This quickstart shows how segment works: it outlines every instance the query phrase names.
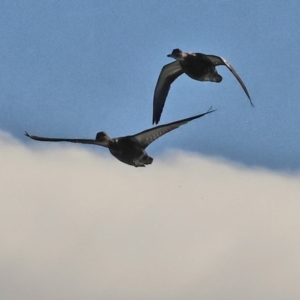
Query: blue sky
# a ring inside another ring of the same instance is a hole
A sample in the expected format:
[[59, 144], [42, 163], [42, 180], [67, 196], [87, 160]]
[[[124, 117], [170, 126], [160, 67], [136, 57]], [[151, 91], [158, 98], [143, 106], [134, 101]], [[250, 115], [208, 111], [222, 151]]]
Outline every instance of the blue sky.
[[[166, 149], [173, 148], [192, 151], [209, 156], [223, 158], [250, 166], [286, 171], [299, 171], [300, 165], [299, 136], [300, 132], [299, 71], [298, 51], [300, 47], [299, 32], [299, 18], [300, 4], [296, 1], [214, 1], [163, 1], [111, 1], [0, 1], [0, 43], [1, 110], [0, 128], [30, 146], [34, 143], [23, 136], [24, 130], [37, 135], [64, 137], [94, 137], [98, 131], [105, 130], [113, 137], [133, 134], [151, 127], [152, 107], [152, 97], [157, 78], [163, 65], [172, 61], [166, 55], [178, 47], [185, 51], [220, 55], [231, 63], [244, 81], [255, 104], [252, 108], [237, 81], [225, 67], [217, 68], [224, 79], [220, 84], [196, 82], [183, 75], [173, 84], [162, 116], [161, 124], [194, 115], [205, 111], [211, 106], [219, 111], [187, 125], [152, 144], [149, 152], [158, 156]], [[95, 148], [98, 152], [106, 149]]]
[[[9, 300], [72, 299], [177, 299], [247, 299], [300, 300], [299, 286], [300, 178], [300, 106], [299, 97], [300, 1], [108, 1], [26, 0], [20, 1], [0, 1], [0, 163], [1, 167], [0, 178], [0, 298]], [[183, 75], [173, 84], [166, 103], [160, 125], [205, 112], [211, 105], [217, 111], [171, 132], [150, 145], [147, 151], [154, 159], [153, 164], [144, 168], [136, 168], [120, 163], [105, 148], [70, 144], [40, 143], [24, 137], [25, 130], [34, 135], [53, 137], [93, 138], [98, 131], [104, 130], [112, 137], [133, 134], [152, 127], [152, 96], [162, 66], [172, 61], [167, 55], [173, 48], [222, 56], [230, 62], [246, 84], [255, 106], [251, 106], [239, 83], [224, 66], [217, 69], [224, 79], [220, 84], [197, 82]]]

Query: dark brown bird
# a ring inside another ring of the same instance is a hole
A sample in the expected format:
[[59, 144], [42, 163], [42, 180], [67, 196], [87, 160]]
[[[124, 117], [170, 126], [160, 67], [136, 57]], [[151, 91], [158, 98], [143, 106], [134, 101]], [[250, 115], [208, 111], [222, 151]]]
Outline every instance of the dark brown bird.
[[187, 53], [183, 52], [179, 49], [174, 49], [171, 54], [166, 55], [175, 59], [177, 61], [165, 65], [162, 69], [157, 82], [154, 93], [153, 106], [153, 124], [159, 124], [160, 119], [165, 102], [172, 83], [181, 75], [184, 73], [194, 80], [203, 81], [209, 81], [218, 83], [222, 81], [222, 76], [217, 73], [216, 66], [223, 65], [227, 67], [237, 79], [249, 99], [252, 106], [253, 106], [250, 96], [246, 87], [242, 80], [231, 65], [231, 64], [221, 57], [213, 55], [208, 55], [201, 53]]
[[25, 135], [34, 140], [52, 142], [67, 142], [87, 144], [91, 144], [101, 146], [108, 148], [111, 154], [123, 163], [138, 167], [146, 167], [144, 166], [153, 162], [153, 158], [149, 156], [145, 150], [148, 145], [163, 135], [195, 119], [202, 117], [207, 114], [214, 112], [215, 110], [210, 109], [205, 113], [201, 114], [174, 122], [149, 129], [134, 135], [115, 138], [111, 138], [104, 132], [98, 132], [95, 139], [79, 139], [57, 138], [51, 138], [35, 136], [29, 134], [25, 131]]

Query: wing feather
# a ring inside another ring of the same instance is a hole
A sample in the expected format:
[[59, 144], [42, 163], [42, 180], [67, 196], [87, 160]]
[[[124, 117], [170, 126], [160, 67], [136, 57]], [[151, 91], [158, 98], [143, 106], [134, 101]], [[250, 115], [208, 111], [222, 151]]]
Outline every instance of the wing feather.
[[168, 64], [163, 67], [160, 74], [155, 88], [153, 102], [153, 125], [154, 123], [158, 124], [159, 121], [161, 116], [166, 99], [170, 89], [170, 87], [174, 80], [178, 77], [183, 74], [182, 68], [181, 67], [179, 61], [175, 61], [173, 62]]
[[212, 62], [215, 66], [222, 65], [226, 66], [228, 68], [238, 81], [242, 87], [247, 96], [250, 101], [251, 105], [254, 106], [251, 99], [248, 91], [244, 83], [240, 77], [232, 66], [228, 61], [221, 57], [213, 55], [207, 55], [208, 57]]
[[53, 142], [70, 142], [74, 143], [91, 144], [98, 144], [100, 145], [96, 140], [92, 139], [76, 139], [58, 138], [51, 138], [36, 136], [31, 135], [26, 132], [25, 131], [25, 136], [26, 136], [34, 140], [40, 141]]
[[207, 112], [191, 117], [177, 121], [163, 125], [158, 126], [154, 128], [143, 131], [137, 134], [132, 136], [134, 138], [141, 144], [144, 149], [151, 143], [168, 132], [169, 132], [181, 126], [182, 125], [187, 123], [193, 120], [204, 116], [215, 111], [210, 108]]

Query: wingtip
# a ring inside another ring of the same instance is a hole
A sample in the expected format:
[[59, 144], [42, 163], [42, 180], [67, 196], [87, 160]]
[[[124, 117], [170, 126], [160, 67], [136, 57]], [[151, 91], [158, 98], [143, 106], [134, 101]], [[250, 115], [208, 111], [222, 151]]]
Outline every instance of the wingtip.
[[158, 124], [160, 120], [160, 118], [157, 118], [153, 117], [152, 122], [152, 123], [154, 126]]
[[[198, 118], [210, 113], [217, 111], [217, 109], [213, 109], [212, 105], [206, 112], [196, 116], [192, 117], [194, 120], [194, 118]], [[152, 125], [153, 124], [155, 126], [157, 126], [160, 120], [160, 118], [155, 118], [153, 117]]]
[[26, 130], [24, 134], [24, 135], [32, 139], [32, 137]]
[[207, 113], [211, 113], [216, 111], [218, 109], [213, 109], [212, 106], [208, 109]]
[[244, 90], [246, 95], [248, 98], [250, 102], [251, 106], [255, 107], [254, 106], [254, 105], [251, 98], [249, 93], [246, 88]]

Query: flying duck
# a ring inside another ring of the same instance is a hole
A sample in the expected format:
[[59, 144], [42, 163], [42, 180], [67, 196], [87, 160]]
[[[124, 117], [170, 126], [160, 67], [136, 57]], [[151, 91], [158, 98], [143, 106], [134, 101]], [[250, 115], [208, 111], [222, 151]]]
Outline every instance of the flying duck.
[[250, 96], [246, 87], [242, 80], [231, 65], [231, 64], [221, 57], [213, 55], [208, 55], [201, 53], [187, 53], [183, 52], [179, 49], [174, 49], [171, 54], [166, 55], [175, 59], [176, 61], [168, 64], [163, 67], [160, 74], [154, 91], [153, 108], [153, 124], [158, 124], [160, 120], [161, 115], [169, 90], [171, 85], [175, 79], [184, 73], [194, 80], [203, 81], [209, 81], [218, 83], [222, 81], [222, 76], [219, 75], [215, 67], [220, 65], [224, 65], [229, 69], [239, 82], [250, 101], [251, 105], [253, 106]]
[[79, 139], [57, 138], [51, 138], [35, 136], [29, 134], [25, 132], [26, 136], [34, 140], [40, 141], [57, 142], [67, 142], [87, 144], [91, 144], [101, 146], [108, 148], [111, 154], [123, 163], [137, 167], [146, 167], [144, 166], [153, 162], [153, 158], [149, 156], [145, 150], [147, 146], [160, 137], [168, 132], [173, 130], [193, 120], [215, 111], [210, 108], [207, 112], [188, 118], [173, 122], [168, 124], [162, 125], [146, 130], [134, 135], [115, 138], [111, 138], [104, 132], [98, 132], [95, 139]]

